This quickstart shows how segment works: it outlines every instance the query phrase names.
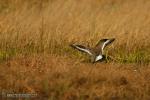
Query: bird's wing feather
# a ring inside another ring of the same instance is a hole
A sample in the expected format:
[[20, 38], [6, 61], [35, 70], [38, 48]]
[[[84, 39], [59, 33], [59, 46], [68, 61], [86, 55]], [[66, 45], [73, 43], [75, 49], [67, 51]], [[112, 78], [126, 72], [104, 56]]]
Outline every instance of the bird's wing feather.
[[72, 44], [71, 47], [72, 47], [78, 50], [89, 54], [89, 55], [93, 55], [92, 54], [89, 48], [85, 47], [86, 46]]
[[103, 51], [105, 47], [110, 43], [111, 43], [111, 40], [107, 40], [107, 41], [103, 43], [102, 48]]
[[102, 51], [102, 54], [104, 52], [104, 48], [108, 45], [112, 43], [115, 39], [116, 38], [111, 38], [113, 39], [102, 39], [97, 43], [98, 44], [94, 47], [97, 48]]

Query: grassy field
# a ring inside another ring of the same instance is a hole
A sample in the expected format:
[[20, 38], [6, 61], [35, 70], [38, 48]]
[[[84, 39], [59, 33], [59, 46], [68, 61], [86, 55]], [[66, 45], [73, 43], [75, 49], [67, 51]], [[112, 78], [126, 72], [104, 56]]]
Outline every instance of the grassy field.
[[[24, 99], [31, 100], [103, 100], [150, 100], [150, 12], [149, 14], [150, 6], [150, 0], [0, 0], [0, 74], [0, 97], [3, 100], [9, 99], [24, 100]], [[72, 49], [69, 45], [73, 43], [76, 43], [93, 46], [102, 38], [116, 38], [115, 42], [108, 48], [106, 48], [106, 54], [109, 55], [115, 59], [115, 61], [111, 61], [92, 64], [88, 61], [88, 57], [80, 52]], [[15, 94], [16, 93], [34, 93], [37, 95], [29, 98], [17, 97], [7, 97], [9, 93]]]

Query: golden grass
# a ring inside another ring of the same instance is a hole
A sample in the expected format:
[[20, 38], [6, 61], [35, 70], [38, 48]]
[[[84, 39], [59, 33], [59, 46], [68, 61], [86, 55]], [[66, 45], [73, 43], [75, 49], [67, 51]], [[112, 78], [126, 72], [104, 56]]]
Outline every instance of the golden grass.
[[2, 91], [6, 90], [6, 93], [37, 93], [40, 98], [48, 98], [51, 100], [58, 100], [62, 99], [67, 100], [89, 100], [98, 99], [111, 100], [115, 99], [124, 100], [148, 100], [150, 97], [150, 84], [149, 86], [150, 80], [149, 81], [150, 73], [150, 66], [143, 66], [136, 64], [130, 64], [102, 63], [93, 64], [87, 63], [81, 63], [76, 60], [70, 60], [66, 55], [65, 57], [45, 55], [22, 56], [18, 56], [18, 57], [6, 62], [2, 64], [0, 68], [1, 72], [0, 74], [1, 78], [1, 82], [0, 84]]
[[[150, 15], [149, 10], [150, 0], [38, 0], [1, 0], [0, 3], [0, 66], [1, 73], [0, 74], [0, 90], [1, 92], [5, 91], [9, 93], [38, 93], [39, 99], [43, 98], [53, 100], [63, 99], [66, 100], [91, 100], [95, 99], [110, 100], [116, 99], [127, 100], [146, 100], [150, 99], [150, 82], [149, 78], [150, 68], [150, 40]], [[78, 42], [77, 43], [94, 46], [99, 39], [104, 38], [112, 38], [112, 37], [117, 39], [112, 45], [110, 49], [107, 49], [106, 53], [114, 57], [117, 61], [105, 63], [90, 64], [85, 56], [69, 47], [69, 44]], [[84, 58], [87, 62], [81, 62]]]

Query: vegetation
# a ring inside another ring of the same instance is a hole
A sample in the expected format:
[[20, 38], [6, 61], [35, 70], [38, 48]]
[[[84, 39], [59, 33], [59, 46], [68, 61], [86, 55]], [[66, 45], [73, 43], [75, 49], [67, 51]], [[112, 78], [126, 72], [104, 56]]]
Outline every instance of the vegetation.
[[[0, 3], [0, 75], [0, 91], [7, 93], [37, 93], [38, 99], [43, 100], [97, 100], [150, 100], [150, 31], [150, 15], [149, 10], [150, 0], [1, 0]], [[76, 51], [68, 46], [72, 43], [78, 43], [93, 46], [102, 38], [116, 38], [116, 41], [106, 50], [106, 54], [114, 58], [116, 60], [100, 63], [92, 64], [88, 62], [88, 57], [79, 52]], [[2, 95], [1, 97], [5, 100], [7, 98]], [[27, 98], [32, 99], [36, 98]]]

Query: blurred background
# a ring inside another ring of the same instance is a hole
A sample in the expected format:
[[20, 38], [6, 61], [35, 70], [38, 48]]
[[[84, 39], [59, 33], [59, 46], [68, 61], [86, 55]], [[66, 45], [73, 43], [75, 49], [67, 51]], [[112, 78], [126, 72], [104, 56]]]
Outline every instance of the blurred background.
[[[0, 74], [0, 92], [4, 90], [10, 93], [36, 93], [40, 98], [35, 99], [50, 100], [127, 100], [150, 100], [150, 59], [150, 0], [0, 0]], [[115, 41], [105, 53], [119, 60], [115, 61], [112, 61], [105, 63], [90, 64], [89, 62], [82, 62], [83, 59], [87, 61], [88, 57], [79, 52], [76, 51], [69, 47], [70, 44], [75, 43], [85, 45], [94, 46], [101, 38], [116, 38]]]

